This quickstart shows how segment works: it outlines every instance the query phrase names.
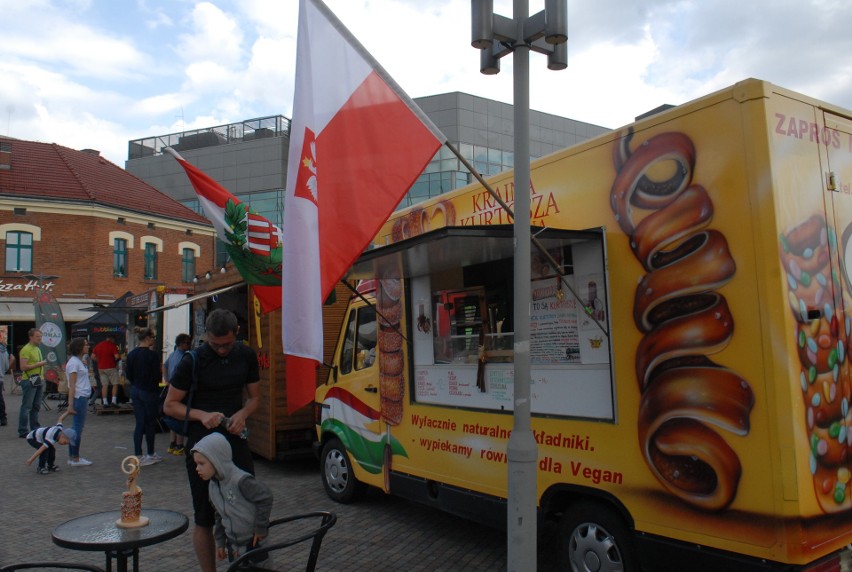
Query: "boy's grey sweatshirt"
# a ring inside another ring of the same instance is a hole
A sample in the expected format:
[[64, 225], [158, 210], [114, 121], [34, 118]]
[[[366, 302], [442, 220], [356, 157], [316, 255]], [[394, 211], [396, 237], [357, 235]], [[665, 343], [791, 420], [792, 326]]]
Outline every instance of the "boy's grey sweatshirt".
[[233, 463], [231, 446], [226, 437], [219, 433], [212, 433], [199, 441], [192, 450], [202, 454], [213, 464], [217, 476], [209, 481], [209, 496], [217, 514], [216, 525], [214, 531], [217, 547], [223, 547], [227, 538], [233, 547], [241, 552], [252, 540], [254, 533], [266, 537], [273, 501], [273, 497], [269, 488], [249, 473], [240, 469]]

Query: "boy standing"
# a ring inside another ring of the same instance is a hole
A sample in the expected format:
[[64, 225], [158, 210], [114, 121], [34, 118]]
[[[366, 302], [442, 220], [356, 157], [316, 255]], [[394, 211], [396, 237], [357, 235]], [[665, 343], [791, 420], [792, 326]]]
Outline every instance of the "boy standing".
[[57, 425], [35, 428], [26, 435], [27, 442], [37, 451], [25, 462], [30, 466], [38, 456], [39, 461], [37, 473], [41, 475], [48, 474], [59, 470], [55, 463], [56, 450], [54, 446], [72, 444], [76, 442], [76, 432], [71, 428], [64, 428], [62, 424], [63, 419], [68, 415], [67, 411], [58, 418]]
[[[240, 469], [233, 463], [231, 446], [225, 436], [219, 433], [213, 433], [198, 441], [191, 451], [199, 477], [208, 482], [210, 500], [216, 512], [214, 530], [217, 559], [222, 560], [226, 557], [237, 558], [243, 549], [247, 551], [257, 547], [268, 532], [269, 519], [273, 502], [273, 496], [269, 488], [249, 473]], [[265, 556], [258, 561], [267, 560]], [[228, 547], [233, 552], [229, 555]]]

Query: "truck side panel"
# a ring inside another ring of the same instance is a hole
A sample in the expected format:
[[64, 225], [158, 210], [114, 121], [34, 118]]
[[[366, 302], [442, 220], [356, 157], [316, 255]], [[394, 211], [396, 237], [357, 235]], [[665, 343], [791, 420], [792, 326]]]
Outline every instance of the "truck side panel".
[[[573, 240], [560, 250], [575, 295], [544, 287], [559, 282], [544, 271], [529, 307], [559, 322], [547, 334], [561, 331], [565, 353], [542, 351], [533, 361], [533, 427], [538, 445], [538, 493], [546, 513], [558, 513], [577, 495], [602, 496], [625, 510], [637, 532], [779, 563], [810, 563], [852, 541], [848, 448], [852, 442], [848, 348], [850, 283], [845, 266], [852, 257], [852, 204], [852, 138], [848, 114], [753, 79], [727, 89], [534, 162], [531, 177], [531, 224], [569, 230], [603, 229], [602, 240]], [[383, 469], [504, 499], [506, 492], [506, 444], [512, 425], [512, 365], [510, 356], [497, 351], [471, 360], [456, 352], [444, 360], [442, 336], [464, 338], [462, 330], [443, 330], [457, 292], [486, 300], [472, 318], [502, 309], [498, 281], [486, 264], [453, 272], [400, 276], [407, 285], [398, 296], [409, 354], [391, 354], [392, 366], [381, 366], [396, 371], [401, 356], [405, 381], [398, 419], [388, 427], [396, 444]], [[396, 213], [376, 237], [376, 245], [393, 244], [440, 227], [508, 224], [510, 220], [484, 189], [474, 185]], [[504, 173], [489, 182], [506, 202], [513, 203], [512, 173]], [[603, 301], [599, 315], [591, 293], [599, 290]], [[595, 314], [603, 327], [587, 322]], [[318, 403], [329, 389], [320, 388]]]

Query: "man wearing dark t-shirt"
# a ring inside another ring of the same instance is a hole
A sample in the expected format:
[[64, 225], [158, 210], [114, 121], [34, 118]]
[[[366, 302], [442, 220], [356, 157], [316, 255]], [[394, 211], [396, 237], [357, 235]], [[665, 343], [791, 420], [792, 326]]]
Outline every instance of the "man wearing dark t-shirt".
[[[251, 453], [246, 440], [240, 437], [248, 417], [258, 408], [259, 388], [259, 368], [255, 351], [237, 340], [238, 325], [236, 316], [228, 310], [218, 309], [210, 313], [205, 323], [207, 342], [196, 351], [196, 363], [197, 385], [192, 398], [185, 451], [191, 451], [196, 442], [210, 433], [219, 432], [226, 436], [232, 447], [234, 463], [240, 468], [254, 474], [254, 468]], [[187, 452], [186, 463], [194, 509], [194, 522], [193, 541], [200, 568], [204, 572], [216, 572], [214, 530], [215, 515], [208, 494], [208, 484], [198, 476], [193, 458]], [[187, 409], [183, 401], [191, 389], [193, 377], [193, 358], [188, 352], [178, 365], [172, 377], [163, 408], [165, 414], [179, 420], [185, 419]], [[220, 427], [226, 417], [230, 420], [226, 428]]]

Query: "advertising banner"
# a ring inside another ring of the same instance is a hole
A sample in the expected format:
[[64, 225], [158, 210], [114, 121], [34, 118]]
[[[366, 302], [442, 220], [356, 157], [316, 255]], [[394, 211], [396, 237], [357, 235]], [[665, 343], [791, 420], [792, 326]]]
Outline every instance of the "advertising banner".
[[59, 304], [49, 291], [38, 289], [34, 296], [34, 303], [35, 325], [42, 333], [42, 352], [47, 363], [45, 367], [45, 379], [51, 383], [58, 384], [64, 374], [64, 367], [66, 360], [66, 331], [62, 312]]

